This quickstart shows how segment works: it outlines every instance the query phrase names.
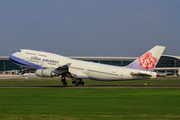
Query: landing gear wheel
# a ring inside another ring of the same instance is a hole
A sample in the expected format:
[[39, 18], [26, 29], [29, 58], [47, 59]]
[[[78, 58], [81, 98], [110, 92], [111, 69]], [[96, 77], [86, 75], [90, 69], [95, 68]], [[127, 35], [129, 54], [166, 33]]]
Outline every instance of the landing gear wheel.
[[63, 82], [63, 85], [67, 85], [67, 82]]
[[84, 85], [84, 82], [79, 83], [82, 85]]
[[83, 79], [80, 79], [80, 80], [79, 84], [82, 85], [84, 85]]
[[62, 78], [61, 76], [61, 80], [63, 83], [63, 85], [67, 85], [66, 79], [67, 78], [63, 76]]
[[65, 82], [67, 80], [64, 78], [60, 80], [62, 81], [60, 82]]
[[79, 86], [79, 83], [77, 82], [74, 84], [77, 86]]
[[76, 82], [77, 81], [72, 81], [72, 84], [75, 84]]

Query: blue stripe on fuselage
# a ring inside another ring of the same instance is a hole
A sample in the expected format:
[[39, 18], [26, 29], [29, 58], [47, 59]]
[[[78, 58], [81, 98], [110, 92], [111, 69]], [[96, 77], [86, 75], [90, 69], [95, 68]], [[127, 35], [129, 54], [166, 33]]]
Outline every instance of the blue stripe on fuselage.
[[10, 60], [17, 64], [21, 66], [33, 68], [36, 68], [39, 69], [37, 68], [42, 69], [45, 67], [29, 62], [24, 60], [14, 56], [15, 55], [10, 55], [9, 58]]

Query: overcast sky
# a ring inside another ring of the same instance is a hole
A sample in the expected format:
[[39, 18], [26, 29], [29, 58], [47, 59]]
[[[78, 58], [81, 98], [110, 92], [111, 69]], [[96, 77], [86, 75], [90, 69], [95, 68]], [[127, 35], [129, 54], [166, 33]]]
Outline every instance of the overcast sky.
[[138, 57], [156, 45], [166, 46], [165, 54], [180, 55], [180, 0], [0, 0], [0, 56], [8, 56], [21, 48], [47, 51], [66, 56], [103, 56], [126, 57]]

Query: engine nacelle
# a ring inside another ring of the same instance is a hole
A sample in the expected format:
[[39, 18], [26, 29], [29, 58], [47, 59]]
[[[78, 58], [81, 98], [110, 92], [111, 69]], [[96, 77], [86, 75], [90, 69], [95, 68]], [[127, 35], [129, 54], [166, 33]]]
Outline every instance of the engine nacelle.
[[36, 76], [43, 77], [52, 77], [56, 75], [53, 70], [49, 69], [37, 69], [35, 73]]

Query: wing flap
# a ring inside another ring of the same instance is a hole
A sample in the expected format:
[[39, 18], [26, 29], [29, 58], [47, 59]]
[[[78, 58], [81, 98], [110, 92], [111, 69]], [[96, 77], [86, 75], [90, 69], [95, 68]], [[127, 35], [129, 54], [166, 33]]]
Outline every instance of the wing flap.
[[67, 74], [65, 73], [69, 74], [70, 72], [71, 76], [73, 76], [75, 78], [87, 79], [90, 77], [88, 76], [82, 72], [77, 70], [72, 72], [73, 71], [69, 71], [69, 67], [71, 64], [72, 63], [68, 63], [66, 64], [61, 66], [55, 69], [54, 72], [57, 74]]

